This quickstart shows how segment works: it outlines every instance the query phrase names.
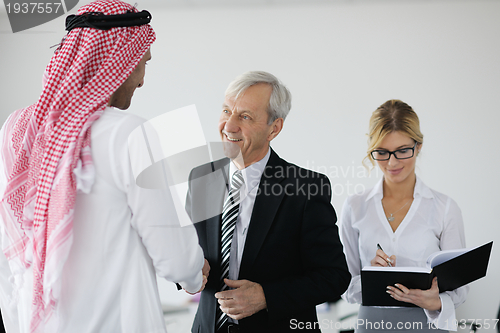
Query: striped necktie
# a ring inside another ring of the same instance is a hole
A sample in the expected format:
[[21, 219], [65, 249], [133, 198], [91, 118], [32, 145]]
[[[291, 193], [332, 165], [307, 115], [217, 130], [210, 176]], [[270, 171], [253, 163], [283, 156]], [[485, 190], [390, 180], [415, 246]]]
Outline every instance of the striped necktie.
[[[221, 229], [221, 274], [220, 291], [228, 290], [228, 286], [224, 282], [224, 278], [229, 278], [229, 269], [230, 253], [233, 235], [239, 213], [240, 195], [240, 189], [244, 182], [242, 173], [238, 170], [233, 175], [231, 183], [231, 188], [223, 206]], [[216, 318], [216, 327], [218, 331], [226, 322], [229, 318], [225, 313], [221, 311], [219, 305], [217, 305]]]

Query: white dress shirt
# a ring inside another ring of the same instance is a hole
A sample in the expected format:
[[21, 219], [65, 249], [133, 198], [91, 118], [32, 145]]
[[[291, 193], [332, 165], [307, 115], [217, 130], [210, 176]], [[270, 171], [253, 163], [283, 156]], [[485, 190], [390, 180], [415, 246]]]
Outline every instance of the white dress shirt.
[[[244, 179], [244, 183], [240, 189], [240, 198], [241, 198], [238, 216], [231, 244], [229, 268], [229, 279], [234, 280], [238, 280], [239, 271], [249, 225], [261, 178], [270, 156], [270, 148], [266, 155], [259, 161], [241, 170]], [[232, 176], [238, 169], [232, 161], [229, 168], [229, 183], [231, 183]], [[231, 318], [228, 318], [230, 322], [238, 323], [238, 321]]]
[[[243, 176], [244, 182], [240, 190], [240, 198], [241, 198], [238, 216], [232, 240], [230, 255], [229, 278], [233, 280], [237, 280], [246, 239], [246, 237], [253, 209], [261, 178], [270, 156], [270, 148], [266, 155], [259, 161], [241, 170]], [[230, 164], [229, 172], [230, 178], [238, 169], [232, 161]]]
[[[58, 333], [122, 333], [126, 332], [157, 333], [166, 332], [156, 281], [156, 274], [170, 281], [179, 282], [185, 289], [194, 292], [200, 289], [202, 281], [201, 271], [204, 260], [195, 229], [192, 225], [180, 228], [173, 204], [168, 191], [146, 189], [136, 186], [130, 162], [127, 141], [129, 133], [145, 121], [138, 117], [109, 107], [91, 127], [91, 146], [95, 172], [95, 178], [89, 193], [77, 192], [73, 228], [73, 242], [66, 262], [63, 268], [59, 304], [55, 312], [59, 319]], [[32, 284], [32, 269], [27, 269], [23, 277], [24, 281], [16, 300], [10, 301], [13, 296], [9, 265], [4, 254], [0, 250], [0, 303], [8, 333], [29, 333], [29, 319], [31, 314]], [[5, 191], [6, 175], [0, 160], [0, 196]]]
[[[429, 188], [417, 177], [411, 207], [396, 231], [393, 231], [384, 212], [382, 204], [383, 192], [383, 179], [381, 179], [373, 189], [349, 197], [344, 204], [341, 216], [341, 236], [348, 265], [352, 278], [349, 287], [342, 297], [350, 303], [361, 303], [361, 281], [360, 272], [362, 267], [371, 265], [370, 261], [374, 258], [378, 242], [388, 255], [396, 255], [396, 266], [416, 266], [425, 267], [427, 258], [431, 254], [437, 251], [464, 248], [465, 244], [464, 228], [461, 212], [456, 202], [447, 196]], [[452, 291], [440, 293], [442, 307], [440, 311], [432, 311], [424, 310], [429, 322], [433, 321], [438, 328], [456, 331], [455, 314], [455, 308], [465, 301], [469, 286], [465, 286]]]

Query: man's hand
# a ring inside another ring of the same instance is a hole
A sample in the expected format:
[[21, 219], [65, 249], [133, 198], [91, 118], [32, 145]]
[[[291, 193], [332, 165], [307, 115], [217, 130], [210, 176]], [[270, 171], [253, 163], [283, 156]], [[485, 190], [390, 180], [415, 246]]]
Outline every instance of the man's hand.
[[209, 263], [207, 259], [205, 259], [203, 268], [202, 269], [202, 273], [205, 278], [208, 279], [209, 274], [210, 270], [210, 267]]
[[261, 285], [257, 283], [246, 280], [234, 280], [224, 279], [227, 286], [236, 289], [228, 290], [216, 293], [215, 296], [218, 300], [221, 310], [233, 319], [238, 320], [248, 317], [268, 307], [267, 306], [264, 293]]
[[203, 291], [208, 280], [209, 273], [210, 269], [210, 266], [207, 260], [208, 259], [205, 259], [203, 268], [202, 269], [203, 282], [202, 283], [201, 289], [194, 293], [188, 292], [188, 291], [184, 289], [188, 294], [193, 295], [194, 295]]
[[415, 289], [409, 289], [404, 286], [400, 284], [395, 284], [395, 287], [391, 286], [387, 286], [387, 292], [396, 300], [405, 302], [412, 303], [422, 308], [433, 311], [441, 310], [441, 301], [439, 295], [439, 290], [437, 282], [437, 278], [435, 277], [432, 282], [431, 288], [427, 290]]

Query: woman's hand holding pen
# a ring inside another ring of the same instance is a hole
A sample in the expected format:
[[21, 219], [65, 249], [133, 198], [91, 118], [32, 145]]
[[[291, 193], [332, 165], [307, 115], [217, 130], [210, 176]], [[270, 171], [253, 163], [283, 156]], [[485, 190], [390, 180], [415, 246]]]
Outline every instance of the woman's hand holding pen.
[[[401, 284], [395, 284], [395, 286], [387, 286], [387, 293], [396, 300], [411, 303], [428, 310], [435, 311], [441, 310], [441, 300], [439, 296], [439, 290], [437, 282], [437, 277], [435, 277], [432, 282], [431, 288], [427, 290], [415, 289], [409, 289]], [[383, 250], [379, 243], [377, 245], [377, 249], [375, 258], [371, 260], [371, 265], [374, 266], [391, 267], [396, 265], [396, 257], [393, 255], [389, 257]]]
[[[415, 289], [409, 289], [401, 284], [395, 284], [395, 286], [387, 286], [387, 293], [396, 300], [415, 304], [416, 305], [427, 310], [436, 311], [441, 309], [441, 301], [439, 295], [439, 291], [436, 276], [432, 282], [431, 288], [427, 290]], [[381, 246], [377, 244], [376, 256], [371, 261], [372, 266], [392, 267], [396, 265], [396, 256], [394, 255], [389, 257], [383, 250]]]
[[431, 288], [427, 290], [415, 289], [409, 289], [404, 286], [400, 284], [395, 284], [395, 286], [388, 286], [387, 291], [394, 299], [405, 302], [412, 303], [422, 308], [433, 311], [441, 310], [441, 300], [439, 296], [439, 290], [437, 282], [437, 277], [435, 277], [432, 282]]
[[380, 266], [384, 267], [391, 266], [395, 266], [396, 264], [396, 256], [394, 255], [390, 256], [390, 257], [386, 254], [385, 254], [383, 250], [379, 249], [376, 251], [376, 255], [371, 261], [371, 266]]

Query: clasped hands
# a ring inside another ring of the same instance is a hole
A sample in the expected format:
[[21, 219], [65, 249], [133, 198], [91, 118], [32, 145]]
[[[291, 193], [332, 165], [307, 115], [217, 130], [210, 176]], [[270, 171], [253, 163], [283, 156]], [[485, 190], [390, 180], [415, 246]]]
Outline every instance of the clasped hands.
[[[410, 289], [401, 284], [398, 283], [393, 286], [387, 286], [387, 293], [396, 300], [414, 304], [422, 308], [432, 311], [436, 311], [441, 310], [441, 301], [439, 295], [439, 290], [437, 282], [437, 276], [432, 280], [431, 288], [427, 290], [415, 289]], [[393, 255], [390, 257], [381, 250], [377, 249], [376, 255], [370, 262], [372, 266], [378, 266], [387, 267], [390, 261], [392, 266], [396, 266], [396, 257]]]
[[260, 284], [247, 280], [237, 280], [223, 279], [227, 286], [235, 289], [218, 292], [215, 295], [218, 301], [221, 310], [231, 318], [238, 320], [248, 317], [268, 307], [267, 305], [262, 286]]
[[194, 295], [203, 291], [208, 280], [209, 273], [210, 271], [210, 267], [209, 263], [207, 259], [204, 259], [204, 265], [202, 269], [202, 274], [203, 280], [201, 288], [196, 292], [192, 293], [184, 289], [186, 292], [187, 293], [191, 295]]

